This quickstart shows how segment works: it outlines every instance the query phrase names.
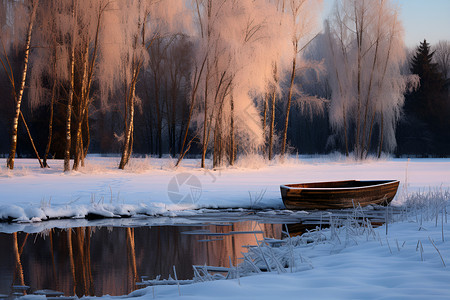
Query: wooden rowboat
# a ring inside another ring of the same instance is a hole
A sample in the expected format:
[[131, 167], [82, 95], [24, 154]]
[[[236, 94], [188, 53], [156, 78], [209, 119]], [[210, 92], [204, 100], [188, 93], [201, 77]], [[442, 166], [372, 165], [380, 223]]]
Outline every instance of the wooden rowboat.
[[399, 184], [399, 180], [388, 180], [366, 181], [348, 180], [346, 181], [322, 182], [293, 184], [281, 185], [280, 188], [283, 202], [287, 209], [298, 210], [329, 209], [334, 209], [351, 208], [358, 205], [365, 206], [370, 204], [387, 205], [392, 201], [397, 191]]

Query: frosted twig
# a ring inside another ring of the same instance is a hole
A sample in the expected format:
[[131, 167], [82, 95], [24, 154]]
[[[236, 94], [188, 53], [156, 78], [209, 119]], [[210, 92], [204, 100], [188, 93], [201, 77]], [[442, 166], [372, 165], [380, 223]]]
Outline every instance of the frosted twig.
[[442, 220], [441, 224], [442, 238], [442, 242], [445, 242], [444, 233], [444, 213], [445, 205], [444, 203], [444, 208], [442, 210]]
[[233, 267], [234, 267], [232, 263], [231, 256], [229, 256], [229, 265], [230, 271], [228, 273], [227, 280], [229, 275], [231, 278], [231, 279], [235, 277], [235, 274], [232, 273], [234, 273], [233, 271]]
[[194, 277], [199, 279], [199, 280], [203, 282], [204, 280], [200, 274], [199, 273], [196, 267], [193, 266], [194, 273]]
[[388, 239], [386, 238], [387, 243], [390, 253], [393, 254], [389, 243]]
[[421, 257], [421, 261], [424, 261], [423, 256], [423, 246], [421, 241], [419, 239], [416, 247], [416, 251], [420, 250]]
[[438, 253], [440, 257], [444, 267], [446, 267], [446, 265], [442, 256], [439, 250], [436, 246], [432, 239], [429, 237], [428, 238]]
[[177, 283], [178, 288], [179, 296], [181, 296], [181, 293], [179, 281], [178, 282], [177, 276], [176, 269], [174, 265], [173, 266], [174, 276]]
[[248, 256], [248, 255], [242, 252], [240, 253], [243, 255], [244, 259], [244, 261], [248, 262], [250, 266], [254, 269], [256, 273], [261, 273], [261, 271]]
[[[240, 284], [240, 279], [238, 265], [236, 265], [235, 270], [235, 274], [234, 274], [238, 281], [239, 286]], [[229, 256], [230, 271], [233, 270], [233, 265], [231, 260], [231, 256]]]
[[256, 236], [256, 234], [254, 234], [256, 242], [257, 242], [257, 246], [260, 252], [261, 256], [267, 267], [267, 269], [270, 273], [272, 271], [270, 266], [266, 259], [266, 258], [263, 251], [260, 246], [259, 242]]
[[385, 216], [386, 233], [387, 236], [388, 234], [388, 226], [389, 222], [388, 215], [388, 207], [390, 206], [386, 205]]
[[[285, 225], [286, 233], [288, 237], [289, 243], [288, 242], [289, 247], [290, 257], [290, 264], [289, 262], [290, 269], [291, 274], [293, 271], [293, 267], [295, 262], [294, 261], [293, 249], [292, 240], [286, 223]], [[322, 218], [322, 213], [321, 216]]]
[[274, 262], [277, 269], [278, 273], [285, 273], [286, 271], [283, 267], [279, 261], [276, 257], [274, 253], [272, 248], [270, 247], [268, 247], [270, 255], [272, 256], [272, 261]]
[[379, 233], [377, 233], [378, 239], [380, 243], [381, 246], [383, 246], [382, 240]]

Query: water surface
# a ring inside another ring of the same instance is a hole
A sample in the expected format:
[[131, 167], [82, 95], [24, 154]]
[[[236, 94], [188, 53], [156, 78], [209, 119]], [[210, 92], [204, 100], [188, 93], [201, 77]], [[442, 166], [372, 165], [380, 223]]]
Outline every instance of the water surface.
[[[38, 233], [15, 232], [10, 234], [0, 232], [0, 294], [11, 294], [13, 285], [26, 285], [31, 288], [25, 293], [32, 293], [37, 290], [46, 289], [61, 291], [67, 296], [74, 295], [125, 295], [136, 289], [135, 283], [145, 276], [152, 279], [159, 275], [163, 278], [173, 277], [173, 266], [175, 266], [178, 279], [192, 279], [193, 275], [192, 265], [207, 265], [229, 267], [230, 257], [234, 266], [239, 258], [244, 245], [256, 245], [256, 237], [260, 240], [264, 237], [281, 238], [281, 224], [266, 224], [251, 220], [241, 222], [199, 225], [192, 226], [102, 227], [79, 227], [67, 229], [54, 228]], [[261, 233], [232, 233], [232, 232], [258, 231]], [[212, 233], [192, 234], [200, 231]]]

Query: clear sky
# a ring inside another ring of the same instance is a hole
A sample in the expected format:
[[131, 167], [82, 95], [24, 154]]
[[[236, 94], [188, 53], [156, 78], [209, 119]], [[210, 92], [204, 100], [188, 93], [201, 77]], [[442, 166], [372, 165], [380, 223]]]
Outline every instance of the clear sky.
[[[418, 43], [426, 39], [432, 46], [440, 40], [450, 40], [450, 0], [392, 0], [400, 6], [400, 15], [405, 31], [405, 42], [407, 47], [411, 47], [414, 48], [420, 44]], [[328, 15], [333, 5], [334, 0], [324, 0], [324, 16]]]

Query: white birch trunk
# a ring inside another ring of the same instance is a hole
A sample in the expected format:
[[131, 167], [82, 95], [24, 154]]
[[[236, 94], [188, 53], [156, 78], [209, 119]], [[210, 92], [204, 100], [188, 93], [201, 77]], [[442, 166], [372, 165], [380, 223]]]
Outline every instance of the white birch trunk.
[[26, 40], [24, 58], [24, 67], [22, 73], [21, 81], [18, 93], [17, 92], [16, 100], [15, 113], [13, 121], [11, 137], [10, 153], [7, 162], [7, 167], [10, 169], [14, 169], [14, 161], [16, 153], [17, 144], [18, 126], [19, 118], [21, 110], [21, 106], [27, 73], [28, 67], [30, 48], [32, 32], [37, 9], [38, 8], [39, 0], [35, 0], [33, 4], [28, 26]]
[[69, 94], [66, 113], [66, 142], [64, 156], [64, 172], [70, 171], [70, 161], [71, 139], [71, 123], [72, 107], [74, 91], [74, 79], [75, 73], [74, 75], [75, 59], [75, 43], [76, 21], [76, 0], [73, 0], [73, 9], [72, 14], [73, 22], [71, 46], [70, 61], [70, 83]]
[[128, 98], [128, 121], [125, 135], [125, 139], [122, 152], [121, 160], [119, 164], [119, 169], [123, 170], [128, 163], [129, 159], [131, 155], [132, 143], [132, 139], [134, 123], [134, 108], [135, 88], [140, 68], [140, 64], [138, 64], [134, 71], [132, 80], [130, 84], [130, 90]]
[[297, 49], [297, 45], [295, 45], [294, 48], [294, 54], [295, 52], [292, 62], [292, 68], [291, 72], [290, 85], [288, 95], [288, 101], [286, 110], [285, 123], [283, 135], [281, 153], [282, 157], [284, 157], [286, 149], [287, 134], [289, 117], [291, 102], [292, 98], [293, 88], [296, 71], [296, 61]]

